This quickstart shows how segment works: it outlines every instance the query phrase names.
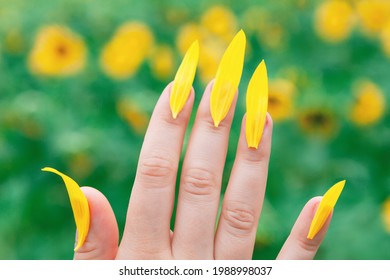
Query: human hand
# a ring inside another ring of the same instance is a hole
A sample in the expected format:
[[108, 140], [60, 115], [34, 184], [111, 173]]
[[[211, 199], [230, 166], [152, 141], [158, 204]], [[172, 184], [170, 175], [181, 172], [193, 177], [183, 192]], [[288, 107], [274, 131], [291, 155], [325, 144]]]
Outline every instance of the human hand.
[[[215, 127], [210, 112], [210, 93], [213, 85], [211, 82], [204, 92], [188, 143], [182, 169], [174, 230], [170, 231], [170, 222], [173, 209], [178, 168], [184, 137], [194, 102], [193, 89], [183, 109], [176, 119], [172, 118], [169, 101], [172, 84], [164, 90], [153, 112], [140, 155], [136, 176], [129, 204], [123, 237], [118, 247], [119, 236], [116, 218], [108, 201], [98, 190], [88, 187], [81, 188], [88, 199], [90, 211], [90, 228], [85, 243], [75, 252], [74, 259], [251, 259], [255, 241], [257, 226], [265, 193], [272, 136], [272, 119], [268, 114], [260, 144], [258, 149], [248, 148], [245, 137], [245, 116], [244, 116], [234, 164], [222, 204], [222, 211], [216, 228], [217, 215], [220, 201], [221, 180], [227, 152], [229, 135], [237, 97], [237, 92], [227, 115], [217, 128]], [[317, 197], [310, 200], [304, 207], [277, 258], [282, 259], [313, 259], [326, 233], [331, 218], [331, 214], [320, 232], [311, 240], [306, 238], [313, 216], [321, 198]]]

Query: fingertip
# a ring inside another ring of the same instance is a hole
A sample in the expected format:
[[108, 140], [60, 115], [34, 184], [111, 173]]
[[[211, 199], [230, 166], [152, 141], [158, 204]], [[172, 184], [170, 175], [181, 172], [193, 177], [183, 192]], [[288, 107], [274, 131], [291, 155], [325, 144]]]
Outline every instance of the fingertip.
[[332, 212], [328, 217], [322, 228], [319, 231], [312, 239], [308, 238], [311, 223], [314, 217], [316, 211], [320, 203], [322, 198], [321, 196], [317, 196], [312, 198], [306, 203], [298, 217], [289, 236], [279, 254], [277, 258], [280, 259], [313, 259], [317, 252], [325, 236], [329, 226], [332, 216]]
[[311, 223], [315, 215], [317, 209], [322, 199], [322, 196], [317, 196], [312, 198], [307, 202], [297, 220], [296, 225], [294, 225], [295, 234], [300, 238], [304, 237], [314, 243], [320, 245], [320, 244], [324, 238], [330, 223], [332, 216], [332, 211], [325, 222], [322, 228], [318, 232], [315, 236], [309, 236]]
[[263, 161], [268, 162], [271, 153], [273, 124], [271, 116], [267, 113], [263, 132], [260, 141], [256, 147], [249, 145], [246, 135], [246, 119], [247, 115], [244, 114], [242, 121], [237, 153], [238, 156], [245, 158], [251, 161]]
[[88, 235], [83, 245], [76, 249], [75, 252], [74, 259], [113, 259], [115, 258], [118, 246], [119, 234], [117, 223], [114, 213], [107, 199], [101, 192], [94, 188], [90, 187], [81, 187], [82, 192], [84, 193], [88, 201], [90, 212], [90, 226]]

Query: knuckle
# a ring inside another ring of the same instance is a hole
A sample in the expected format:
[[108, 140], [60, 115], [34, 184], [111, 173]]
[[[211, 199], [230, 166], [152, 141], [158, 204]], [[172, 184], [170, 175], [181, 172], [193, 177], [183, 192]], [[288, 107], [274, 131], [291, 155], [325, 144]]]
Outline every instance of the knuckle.
[[94, 242], [90, 241], [87, 239], [81, 248], [75, 253], [74, 258], [76, 260], [100, 259], [101, 253], [100, 246]]
[[166, 157], [162, 156], [153, 156], [146, 158], [141, 161], [139, 167], [139, 173], [141, 176], [143, 183], [147, 182], [147, 185], [156, 186], [163, 186], [167, 184], [172, 178], [175, 174], [176, 167], [174, 163]]
[[[173, 128], [182, 127], [182, 122], [180, 122], [178, 118], [176, 119], [172, 118], [170, 111], [167, 115], [160, 119], [161, 123], [161, 127], [165, 127], [168, 128], [172, 127]], [[181, 115], [179, 114], [179, 116], [183, 116]]]
[[296, 238], [298, 247], [305, 252], [314, 253], [318, 250], [319, 244], [316, 242], [312, 240], [307, 239], [305, 236], [297, 236]]
[[247, 206], [242, 203], [236, 203], [228, 203], [231, 205], [226, 206], [225, 211], [223, 211], [224, 218], [228, 226], [228, 231], [234, 236], [242, 238], [243, 237], [247, 237], [251, 235], [257, 224], [257, 220], [254, 211]]
[[195, 197], [200, 196], [204, 197], [211, 196], [215, 193], [215, 187], [217, 183], [216, 180], [215, 175], [210, 171], [205, 168], [192, 168], [187, 170], [183, 176], [182, 181], [183, 190], [188, 194]]

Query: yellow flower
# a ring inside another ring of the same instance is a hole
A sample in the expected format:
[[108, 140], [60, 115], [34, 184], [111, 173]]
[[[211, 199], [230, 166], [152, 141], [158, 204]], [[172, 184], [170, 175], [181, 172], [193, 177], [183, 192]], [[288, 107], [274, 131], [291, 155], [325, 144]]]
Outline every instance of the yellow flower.
[[283, 46], [284, 40], [286, 35], [282, 25], [278, 22], [272, 16], [269, 11], [261, 7], [255, 6], [249, 8], [244, 12], [242, 21], [245, 28], [249, 31], [255, 34], [260, 44], [270, 49], [277, 49]]
[[337, 183], [330, 188], [324, 195], [317, 209], [312, 221], [309, 232], [307, 236], [308, 239], [313, 239], [316, 235], [321, 229], [325, 223], [330, 214], [333, 210], [342, 191], [345, 185], [346, 180], [344, 180]]
[[388, 57], [390, 58], [390, 20], [389, 20], [382, 30], [380, 37], [382, 45], [383, 50]]
[[88, 200], [87, 199], [77, 183], [71, 178], [55, 169], [48, 167], [46, 167], [41, 170], [44, 171], [51, 172], [60, 176], [63, 180], [66, 186], [74, 216], [75, 221], [77, 229], [77, 243], [74, 251], [77, 251], [84, 243], [89, 231], [90, 221], [90, 216]]
[[226, 47], [226, 45], [220, 41], [211, 39], [205, 42], [200, 46], [199, 69], [199, 73], [201, 81], [205, 84], [215, 77], [220, 61]]
[[376, 85], [370, 81], [366, 80], [356, 82], [354, 86], [355, 101], [352, 107], [350, 117], [353, 122], [361, 126], [373, 124], [377, 122], [381, 119], [385, 112], [385, 100], [384, 95], [381, 89]]
[[271, 115], [274, 121], [282, 121], [290, 118], [293, 113], [294, 108], [293, 103], [293, 97], [295, 93], [295, 87], [290, 81], [282, 79], [271, 80], [269, 86], [268, 107], [268, 111]]
[[215, 77], [219, 62], [226, 48], [235, 34], [226, 34], [222, 37], [215, 33], [207, 27], [193, 23], [189, 23], [180, 29], [176, 39], [176, 45], [182, 55], [184, 55], [194, 41], [199, 41], [199, 76], [202, 82], [205, 84]]
[[198, 25], [194, 23], [190, 23], [188, 24], [183, 26], [179, 31], [176, 40], [176, 46], [182, 55], [184, 55], [190, 47], [194, 41], [198, 40], [198, 41], [201, 46], [206, 37], [206, 32], [203, 28]]
[[227, 7], [221, 6], [213, 6], [202, 15], [201, 21], [201, 25], [209, 32], [213, 35], [218, 37], [222, 39], [226, 42], [229, 42], [237, 31], [237, 24], [236, 19], [234, 15]]
[[101, 54], [100, 59], [101, 65], [104, 71], [110, 76], [117, 79], [124, 79], [133, 76], [148, 55], [149, 55], [153, 45], [153, 35], [149, 27], [142, 23], [138, 22], [128, 22], [118, 28], [113, 37], [105, 46]]
[[304, 131], [310, 134], [317, 135], [327, 138], [334, 135], [338, 129], [338, 125], [335, 116], [329, 111], [325, 109], [321, 108], [316, 109], [315, 107], [311, 109], [301, 111], [300, 115], [298, 116], [299, 124]]
[[143, 135], [145, 132], [148, 125], [149, 120], [149, 116], [146, 112], [142, 111], [138, 105], [133, 101], [129, 99], [123, 98], [118, 101], [117, 106], [117, 111], [120, 116], [133, 128], [135, 132], [141, 135]]
[[354, 25], [354, 12], [351, 6], [348, 1], [342, 0], [329, 0], [331, 1], [326, 1], [320, 4], [315, 13], [315, 29], [319, 36], [325, 41], [334, 43], [342, 41], [349, 37], [351, 33], [352, 29]]
[[36, 37], [34, 45], [28, 59], [29, 67], [33, 73], [40, 75], [55, 76], [61, 76], [74, 74], [80, 71], [84, 67], [86, 58], [86, 48], [84, 42], [81, 37], [65, 27], [59, 26], [48, 26], [41, 29]]
[[251, 32], [262, 32], [266, 30], [268, 26], [271, 19], [270, 18], [269, 12], [267, 10], [260, 6], [250, 6], [243, 14], [242, 19], [243, 25], [246, 31]]
[[162, 46], [157, 46], [153, 51], [150, 60], [151, 70], [154, 76], [161, 80], [165, 80], [169, 77], [170, 77], [173, 71], [174, 65], [174, 55], [172, 49], [167, 45], [160, 45]]
[[390, 197], [386, 199], [387, 200], [383, 203], [382, 210], [382, 217], [385, 227], [386, 230], [389, 234], [390, 232]]
[[357, 11], [363, 31], [370, 35], [374, 35], [379, 33], [383, 28], [387, 22], [390, 18], [390, 1], [386, 0], [362, 0], [357, 3]]

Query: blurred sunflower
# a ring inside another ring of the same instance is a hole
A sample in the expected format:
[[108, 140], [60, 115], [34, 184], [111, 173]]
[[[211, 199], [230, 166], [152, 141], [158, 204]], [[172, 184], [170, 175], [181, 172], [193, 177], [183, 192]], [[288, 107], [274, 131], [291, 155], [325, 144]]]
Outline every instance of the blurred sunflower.
[[201, 18], [201, 26], [207, 30], [212, 36], [216, 36], [223, 40], [227, 43], [232, 39], [237, 31], [237, 21], [235, 16], [231, 10], [224, 6], [213, 6], [204, 13]]
[[348, 38], [352, 31], [355, 21], [353, 8], [351, 6], [348, 1], [342, 0], [329, 0], [321, 3], [318, 7], [315, 12], [315, 21], [314, 26], [317, 33], [322, 39], [328, 42], [335, 43], [342, 41]]
[[84, 67], [86, 59], [86, 48], [83, 39], [78, 35], [66, 27], [53, 25], [45, 27], [40, 30], [35, 40], [33, 48], [29, 55], [28, 60], [29, 67], [32, 72], [39, 75], [56, 76], [64, 76], [74, 74], [80, 71]]
[[182, 55], [184, 55], [188, 49], [195, 40], [199, 40], [199, 44], [201, 44], [205, 41], [206, 35], [206, 31], [200, 26], [195, 23], [189, 23], [180, 28], [180, 29], [177, 35], [176, 40], [176, 46]]
[[380, 35], [381, 42], [383, 51], [384, 51], [386, 55], [390, 58], [390, 20], [389, 20], [382, 30], [381, 34]]
[[361, 126], [373, 124], [377, 122], [381, 119], [385, 112], [385, 99], [384, 95], [382, 91], [377, 85], [372, 82], [367, 80], [355, 82], [354, 88], [355, 100], [350, 113], [350, 119], [356, 124]]
[[199, 64], [199, 74], [201, 81], [205, 84], [209, 82], [215, 76], [219, 63], [224, 51], [227, 47], [228, 43], [213, 35], [203, 27], [194, 23], [191, 23], [184, 26], [180, 29], [176, 39], [176, 45], [182, 55], [184, 55], [192, 43], [196, 40], [198, 40], [200, 45]]
[[385, 227], [386, 230], [389, 234], [390, 232], [390, 197], [386, 199], [382, 206], [382, 217]]
[[334, 114], [330, 111], [323, 108], [310, 108], [305, 110], [302, 110], [298, 117], [299, 124], [303, 131], [309, 134], [313, 135], [317, 135], [326, 138], [328, 138], [332, 136], [336, 133], [338, 129], [338, 125]]
[[282, 24], [276, 20], [270, 13], [269, 11], [261, 7], [253, 6], [246, 10], [242, 17], [243, 26], [247, 32], [248, 29], [249, 33], [254, 33], [259, 42], [266, 47], [270, 49], [277, 49], [283, 46], [286, 46], [284, 40], [286, 36], [285, 30]]
[[199, 74], [201, 81], [205, 84], [209, 82], [215, 77], [218, 67], [224, 51], [226, 47], [226, 45], [220, 41], [209, 40], [209, 41], [203, 43], [201, 47], [199, 61]]
[[243, 13], [242, 18], [242, 23], [245, 30], [245, 31], [250, 32], [256, 33], [257, 32], [261, 32], [267, 29], [268, 24], [270, 20], [270, 15], [268, 11], [262, 7], [260, 6], [251, 6]]
[[151, 51], [153, 46], [154, 41], [153, 34], [149, 27], [140, 22], [128, 22], [119, 27], [112, 38], [104, 47], [100, 57], [100, 62], [103, 69], [107, 75], [117, 79], [124, 79], [134, 75]]
[[295, 86], [289, 80], [281, 79], [270, 80], [269, 86], [268, 107], [268, 111], [271, 115], [274, 121], [282, 121], [290, 118], [293, 113], [294, 109], [293, 97], [295, 93]]
[[117, 103], [117, 104], [116, 108], [118, 113], [134, 130], [137, 134], [142, 135], [144, 134], [148, 125], [149, 119], [149, 115], [144, 111], [141, 108], [138, 104], [131, 100], [130, 99], [122, 98]]
[[162, 46], [157, 46], [153, 51], [151, 56], [150, 59], [151, 70], [154, 76], [161, 80], [165, 80], [168, 78], [170, 78], [175, 66], [174, 59], [174, 55], [172, 49], [167, 45], [160, 45]]
[[357, 4], [356, 8], [359, 19], [364, 32], [370, 35], [375, 35], [379, 33], [390, 19], [390, 1], [386, 0], [360, 0]]

